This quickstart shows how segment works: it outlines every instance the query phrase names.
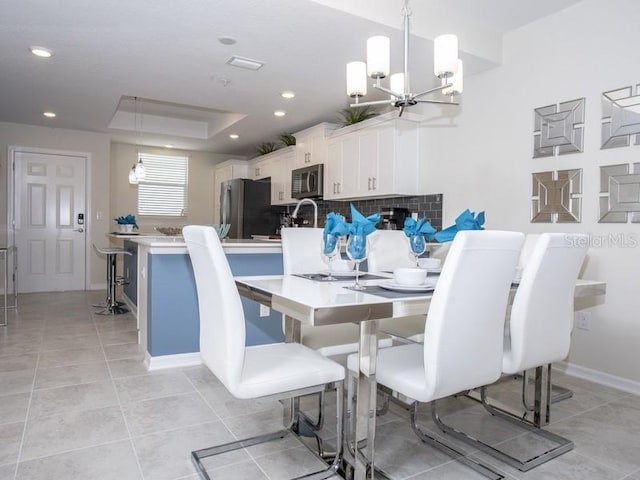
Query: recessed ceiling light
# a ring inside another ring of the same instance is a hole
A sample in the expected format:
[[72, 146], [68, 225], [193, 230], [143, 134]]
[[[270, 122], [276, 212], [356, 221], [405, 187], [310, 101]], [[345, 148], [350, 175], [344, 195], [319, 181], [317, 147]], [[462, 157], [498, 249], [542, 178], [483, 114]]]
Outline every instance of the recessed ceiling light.
[[222, 36], [218, 38], [218, 40], [219, 42], [224, 45], [232, 45], [236, 43], [236, 39], [232, 37], [228, 36]]
[[273, 114], [278, 117], [282, 117], [286, 115], [286, 112], [282, 110], [275, 110]]
[[285, 91], [281, 93], [281, 96], [286, 99], [291, 99], [295, 97], [295, 93], [291, 91]]
[[57, 115], [53, 112], [47, 111], [48, 112], [43, 112], [43, 115], [48, 118], [55, 118], [56, 116]]
[[164, 147], [169, 149], [174, 148], [174, 145], [172, 144], [165, 144]]
[[53, 51], [44, 47], [36, 46], [31, 46], [30, 49], [31, 53], [36, 56], [44, 58], [48, 58], [52, 56], [53, 55]]
[[239, 137], [239, 135], [237, 134], [229, 134], [229, 138], [234, 139], [238, 139]]

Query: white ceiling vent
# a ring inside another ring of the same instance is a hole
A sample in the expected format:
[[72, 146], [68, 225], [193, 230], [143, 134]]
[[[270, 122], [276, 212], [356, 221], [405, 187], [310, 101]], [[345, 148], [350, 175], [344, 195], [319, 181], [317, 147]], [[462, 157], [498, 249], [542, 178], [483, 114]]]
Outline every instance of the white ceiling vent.
[[265, 63], [260, 61], [244, 57], [236, 56], [232, 56], [226, 63], [233, 66], [246, 69], [253, 70], [257, 70], [261, 68]]

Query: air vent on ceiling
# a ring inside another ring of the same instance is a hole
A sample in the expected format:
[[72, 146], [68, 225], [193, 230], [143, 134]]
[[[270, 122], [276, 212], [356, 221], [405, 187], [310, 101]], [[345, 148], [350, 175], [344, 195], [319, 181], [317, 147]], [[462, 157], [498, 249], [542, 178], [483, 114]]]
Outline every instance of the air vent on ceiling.
[[237, 56], [232, 56], [227, 62], [227, 64], [237, 67], [252, 70], [257, 70], [261, 68], [264, 64], [264, 62], [243, 57]]

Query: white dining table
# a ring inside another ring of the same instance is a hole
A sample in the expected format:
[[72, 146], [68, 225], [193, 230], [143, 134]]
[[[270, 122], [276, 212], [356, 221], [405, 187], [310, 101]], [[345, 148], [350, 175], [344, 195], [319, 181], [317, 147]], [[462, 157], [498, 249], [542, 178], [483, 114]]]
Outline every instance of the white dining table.
[[[356, 291], [345, 287], [353, 286], [353, 279], [331, 282], [314, 280], [294, 275], [277, 275], [273, 276], [254, 276], [234, 277], [240, 295], [267, 306], [285, 315], [285, 336], [287, 342], [300, 342], [300, 324], [319, 326], [346, 323], [358, 323], [360, 327], [359, 350], [359, 370], [356, 380], [355, 424], [356, 454], [353, 460], [354, 476], [355, 480], [365, 480], [369, 471], [374, 478], [374, 467], [376, 407], [376, 372], [378, 321], [382, 319], [397, 318], [427, 312], [433, 292], [418, 292], [408, 293], [396, 298], [390, 298], [370, 293], [366, 290]], [[606, 294], [606, 283], [597, 281], [577, 280], [575, 298]], [[374, 273], [384, 278], [360, 281], [366, 286], [376, 286], [392, 277], [387, 273]], [[544, 412], [548, 407], [543, 399], [534, 406]], [[515, 289], [515, 285], [510, 298], [511, 303]], [[537, 381], [535, 385], [541, 385], [543, 381]]]

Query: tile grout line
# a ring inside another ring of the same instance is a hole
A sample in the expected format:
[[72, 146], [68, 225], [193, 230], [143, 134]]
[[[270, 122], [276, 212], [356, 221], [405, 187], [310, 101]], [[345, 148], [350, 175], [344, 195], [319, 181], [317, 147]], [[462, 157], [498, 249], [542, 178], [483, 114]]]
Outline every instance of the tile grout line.
[[21, 461], [23, 453], [24, 443], [25, 440], [27, 427], [29, 423], [29, 413], [30, 413], [37, 375], [37, 372], [40, 360], [40, 353], [38, 352], [36, 359], [36, 364], [34, 368], [34, 371], [32, 383], [30, 391], [26, 414], [25, 413], [25, 418], [23, 430], [18, 451], [18, 455], [16, 459], [16, 464], [14, 472], [14, 479], [16, 479]]
[[[197, 387], [193, 381], [182, 371], [181, 372], [182, 374], [193, 387], [200, 397], [216, 416], [224, 427], [236, 441], [240, 440], [233, 432], [229, 427], [222, 417], [219, 416], [219, 415], [213, 407], [208, 401]], [[243, 449], [256, 467], [269, 479], [270, 478], [266, 472], [262, 468], [251, 454], [245, 447]], [[243, 462], [236, 462], [213, 470], [217, 470], [220, 468], [224, 468], [230, 465], [237, 465]]]
[[118, 405], [127, 433], [130, 446], [132, 450], [141, 479], [144, 480], [144, 476], [139, 457], [135, 448], [131, 432], [122, 404], [119, 393], [116, 387], [109, 363], [107, 359], [106, 354], [101, 336], [100, 337], [95, 319], [95, 315], [92, 311], [90, 315], [98, 336], [103, 355], [111, 381], [111, 385], [115, 392]]

